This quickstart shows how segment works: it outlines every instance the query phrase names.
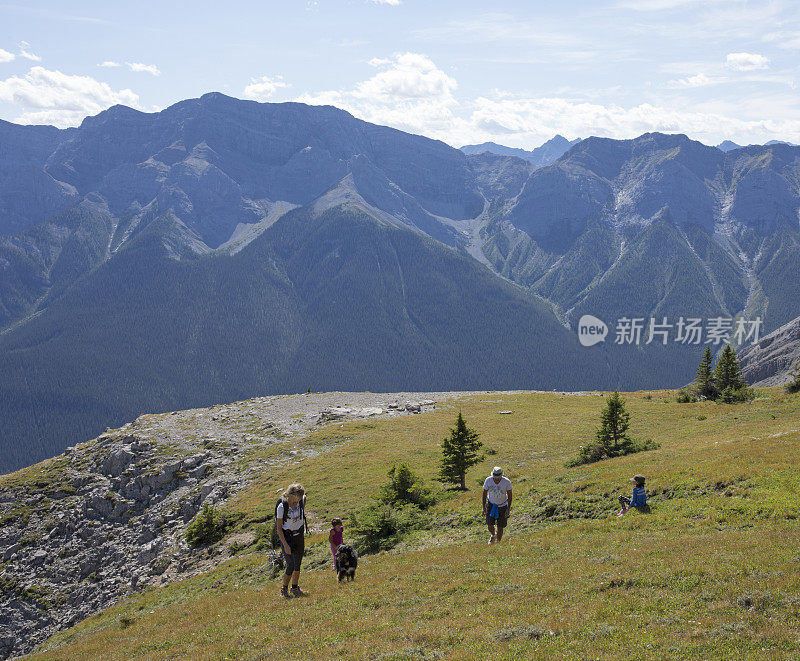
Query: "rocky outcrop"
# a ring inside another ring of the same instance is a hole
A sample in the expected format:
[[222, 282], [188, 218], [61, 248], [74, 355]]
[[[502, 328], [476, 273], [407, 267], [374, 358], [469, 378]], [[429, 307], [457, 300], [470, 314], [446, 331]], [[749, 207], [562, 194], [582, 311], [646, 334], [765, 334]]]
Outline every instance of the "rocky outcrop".
[[4, 521], [0, 538], [3, 559], [2, 604], [0, 654], [25, 652], [55, 630], [65, 628], [102, 609], [133, 590], [155, 582], [166, 569], [188, 551], [182, 533], [205, 501], [220, 501], [242, 486], [237, 476], [225, 470], [239, 453], [235, 446], [212, 447], [198, 452], [163, 454], [164, 446], [129, 433], [103, 435], [94, 441], [67, 450], [63, 456], [52, 461], [49, 470], [59, 473], [52, 484], [46, 483], [45, 492], [34, 489], [0, 489]]
[[742, 350], [739, 357], [743, 375], [745, 379], [749, 384], [757, 386], [777, 386], [786, 384], [790, 379], [789, 375], [793, 367], [800, 359], [800, 317], [792, 321], [766, 336], [754, 344]]
[[[225, 544], [212, 549], [189, 549], [184, 532], [204, 503], [221, 504], [249, 484], [252, 477], [278, 465], [296, 463], [317, 452], [305, 449], [295, 442], [320, 423], [369, 417], [406, 415], [435, 409], [435, 400], [459, 393], [404, 393], [392, 396], [362, 393], [326, 393], [256, 399], [212, 408], [141, 416], [128, 425], [66, 450], [62, 455], [0, 479], [0, 659], [28, 652], [54, 632], [71, 626], [147, 585], [157, 586], [207, 570], [228, 556]], [[286, 447], [270, 462], [254, 460], [253, 450], [268, 445]]]

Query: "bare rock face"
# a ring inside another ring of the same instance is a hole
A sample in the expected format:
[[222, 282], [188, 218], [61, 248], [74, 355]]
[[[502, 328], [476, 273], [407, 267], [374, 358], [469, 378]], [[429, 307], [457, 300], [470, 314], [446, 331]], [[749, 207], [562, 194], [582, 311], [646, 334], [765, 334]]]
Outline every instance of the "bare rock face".
[[777, 386], [786, 384], [789, 380], [789, 375], [793, 367], [800, 359], [800, 316], [762, 339], [758, 342], [742, 350], [739, 357], [744, 378], [749, 384], [757, 386]]

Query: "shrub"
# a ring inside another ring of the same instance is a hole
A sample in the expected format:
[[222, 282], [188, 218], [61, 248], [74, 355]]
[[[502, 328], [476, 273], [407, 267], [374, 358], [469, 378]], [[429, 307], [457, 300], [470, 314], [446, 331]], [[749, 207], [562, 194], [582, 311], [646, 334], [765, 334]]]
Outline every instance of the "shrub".
[[195, 547], [216, 542], [222, 539], [226, 530], [230, 524], [230, 520], [228, 516], [222, 513], [216, 511], [213, 505], [206, 503], [193, 522], [187, 527], [185, 535], [186, 540], [190, 547]]
[[367, 553], [390, 549], [397, 545], [404, 535], [413, 530], [427, 527], [427, 517], [416, 505], [405, 505], [396, 507], [380, 502], [376, 502], [359, 512], [350, 514], [350, 528], [360, 552]]
[[720, 403], [732, 404], [750, 401], [755, 398], [755, 391], [747, 386], [743, 386], [738, 388], [734, 388], [729, 386], [721, 391], [720, 395], [717, 401]]
[[684, 388], [679, 391], [676, 399], [678, 403], [694, 403], [698, 401], [697, 397], [689, 388]]
[[233, 542], [228, 548], [229, 555], [234, 555], [248, 548], [248, 544], [237, 542]]
[[421, 479], [411, 470], [407, 464], [401, 464], [393, 467], [389, 472], [390, 482], [381, 488], [379, 500], [385, 504], [392, 505], [398, 505], [413, 504], [422, 509], [426, 509], [436, 502], [430, 490], [426, 487]]
[[660, 444], [649, 439], [643, 441], [631, 440], [624, 444], [619, 446], [616, 450], [610, 450], [605, 446], [595, 442], [582, 447], [577, 457], [567, 462], [565, 467], [574, 467], [596, 462], [605, 459], [617, 457], [644, 451], [654, 450], [660, 448]]
[[599, 461], [606, 457], [606, 449], [599, 443], [593, 442], [581, 447], [578, 457], [571, 460], [566, 463], [566, 467], [572, 467]]
[[350, 528], [360, 552], [365, 553], [391, 549], [410, 531], [427, 527], [429, 517], [423, 512], [435, 502], [435, 498], [417, 475], [406, 464], [392, 467], [388, 474], [391, 481], [381, 487], [372, 504], [358, 512], [350, 514]]
[[762, 591], [753, 591], [741, 595], [737, 600], [737, 605], [748, 610], [765, 611], [779, 604], [779, 600], [776, 595], [770, 592]]

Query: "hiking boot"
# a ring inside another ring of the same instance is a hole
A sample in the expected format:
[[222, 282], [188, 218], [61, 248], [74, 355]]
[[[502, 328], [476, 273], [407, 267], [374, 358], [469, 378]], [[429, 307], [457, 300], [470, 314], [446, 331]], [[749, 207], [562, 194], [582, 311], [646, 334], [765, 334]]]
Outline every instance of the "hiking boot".
[[287, 586], [283, 586], [281, 589], [280, 595], [285, 598], [289, 598], [292, 596], [291, 595]]
[[495, 543], [496, 541], [496, 535], [492, 535], [489, 540], [488, 543], [490, 545]]
[[302, 590], [299, 586], [295, 585], [293, 585], [291, 589], [291, 595], [297, 597], [308, 596], [308, 592]]

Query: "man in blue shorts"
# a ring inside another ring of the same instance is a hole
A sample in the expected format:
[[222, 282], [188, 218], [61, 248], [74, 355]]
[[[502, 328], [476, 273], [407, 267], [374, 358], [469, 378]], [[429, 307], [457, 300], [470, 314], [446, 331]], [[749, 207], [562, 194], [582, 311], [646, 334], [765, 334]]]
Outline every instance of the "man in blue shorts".
[[491, 536], [488, 543], [493, 544], [501, 541], [511, 509], [512, 497], [512, 486], [510, 480], [503, 476], [502, 467], [495, 466], [491, 475], [484, 481], [482, 498], [483, 512]]

